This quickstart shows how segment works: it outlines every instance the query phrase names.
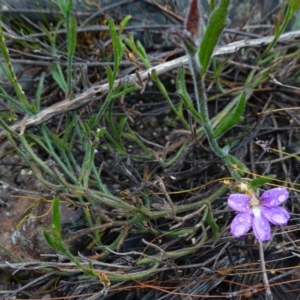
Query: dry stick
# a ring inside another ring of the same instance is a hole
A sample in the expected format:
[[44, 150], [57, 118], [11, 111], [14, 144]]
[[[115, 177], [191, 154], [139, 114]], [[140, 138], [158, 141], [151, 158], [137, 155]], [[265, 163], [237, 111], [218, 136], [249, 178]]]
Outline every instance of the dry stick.
[[293, 89], [300, 90], [300, 88], [298, 87], [287, 85], [283, 84], [277, 80], [275, 80], [277, 79], [273, 77], [270, 81], [275, 84], [278, 85], [291, 89]]
[[[26, 127], [37, 125], [46, 121], [53, 117], [78, 108], [98, 99], [110, 89], [108, 83], [106, 84], [98, 85], [92, 87], [73, 99], [68, 99], [55, 104], [42, 110], [36, 115], [28, 117], [26, 123]], [[217, 48], [212, 55], [215, 56], [229, 54], [236, 52], [240, 49], [246, 47], [257, 47], [269, 44], [273, 40], [274, 36], [234, 42], [222, 47]], [[153, 69], [159, 75], [179, 67], [181, 65], [187, 64], [188, 60], [187, 56], [183, 56], [171, 61], [163, 63], [159, 65], [138, 73], [141, 80], [146, 80]], [[136, 85], [139, 80], [135, 73], [124, 77], [115, 81], [115, 86], [128, 82], [129, 86]], [[284, 42], [293, 40], [300, 37], [300, 29], [299, 31], [295, 31], [284, 34], [279, 38], [278, 42]], [[11, 130], [15, 131], [21, 127], [23, 121], [20, 121], [9, 127]], [[6, 136], [6, 132], [4, 130], [0, 132], [0, 140]]]

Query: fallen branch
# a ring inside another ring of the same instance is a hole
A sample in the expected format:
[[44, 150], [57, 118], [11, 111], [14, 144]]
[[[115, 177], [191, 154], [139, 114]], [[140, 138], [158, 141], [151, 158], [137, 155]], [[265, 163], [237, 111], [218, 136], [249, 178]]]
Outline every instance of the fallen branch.
[[[56, 116], [81, 107], [101, 98], [104, 94], [108, 92], [109, 88], [108, 84], [99, 85], [93, 86], [73, 99], [67, 99], [53, 105], [42, 110], [36, 115], [28, 117], [25, 124], [26, 128], [40, 124]], [[187, 64], [188, 60], [186, 56], [183, 56], [173, 60], [163, 63], [139, 73], [138, 79], [135, 73], [115, 81], [115, 86], [126, 83], [127, 81], [130, 86], [135, 85], [140, 85], [140, 80], [146, 80], [153, 69], [159, 75], [179, 67], [181, 65]], [[274, 36], [270, 36], [256, 39], [238, 41], [218, 48], [214, 52], [213, 56], [217, 56], [231, 54], [238, 51], [239, 49], [247, 47], [257, 47], [267, 45], [273, 40]], [[279, 38], [278, 42], [285, 42], [293, 40], [300, 37], [300, 30], [296, 31], [290, 32], [284, 34]], [[21, 128], [22, 121], [19, 121], [9, 127], [11, 130], [16, 131]], [[0, 132], [0, 139], [4, 138], [6, 134], [5, 130]]]

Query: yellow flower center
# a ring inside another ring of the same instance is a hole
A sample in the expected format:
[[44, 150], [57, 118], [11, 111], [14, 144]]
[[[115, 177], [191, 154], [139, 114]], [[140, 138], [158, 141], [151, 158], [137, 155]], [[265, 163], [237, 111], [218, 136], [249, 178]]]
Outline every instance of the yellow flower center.
[[260, 205], [260, 202], [256, 195], [255, 195], [253, 191], [251, 191], [249, 195], [251, 198], [249, 205], [252, 207], [256, 207]]

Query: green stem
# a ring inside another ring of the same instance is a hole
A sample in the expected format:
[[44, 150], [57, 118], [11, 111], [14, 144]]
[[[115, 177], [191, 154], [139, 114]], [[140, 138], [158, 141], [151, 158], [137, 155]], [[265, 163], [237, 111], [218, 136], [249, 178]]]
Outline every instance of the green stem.
[[209, 143], [211, 148], [215, 154], [221, 158], [227, 167], [232, 177], [237, 181], [241, 181], [241, 177], [235, 169], [235, 167], [229, 159], [226, 153], [220, 148], [214, 135], [213, 127], [210, 120], [208, 112], [207, 103], [207, 97], [204, 82], [204, 78], [201, 74], [198, 64], [197, 57], [194, 55], [190, 56], [189, 63], [190, 61], [190, 66], [194, 80], [195, 91], [195, 95], [197, 104], [198, 112], [202, 117], [201, 120], [202, 120], [201, 124], [205, 132]]
[[198, 243], [194, 246], [180, 250], [171, 251], [154, 255], [150, 258], [151, 257], [146, 257], [142, 259], [137, 262], [137, 265], [148, 264], [156, 260], [169, 259], [174, 259], [191, 254], [192, 253], [199, 249], [203, 245], [206, 240], [207, 236], [207, 233], [204, 226], [203, 225], [201, 226], [202, 230], [202, 237]]
[[115, 281], [119, 282], [120, 281], [122, 282], [134, 279], [136, 280], [141, 279], [148, 276], [153, 275], [153, 272], [159, 267], [160, 263], [161, 262], [155, 262], [153, 266], [149, 269], [144, 271], [134, 273], [126, 274], [127, 273], [121, 274], [110, 274], [106, 272], [105, 273], [110, 281]]

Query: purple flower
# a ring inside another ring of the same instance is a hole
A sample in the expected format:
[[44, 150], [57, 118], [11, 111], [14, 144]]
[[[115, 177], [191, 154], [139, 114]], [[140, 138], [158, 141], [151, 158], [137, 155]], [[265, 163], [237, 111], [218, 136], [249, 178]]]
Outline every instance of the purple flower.
[[269, 222], [275, 225], [281, 226], [286, 225], [290, 217], [289, 213], [285, 209], [279, 206], [290, 196], [288, 190], [284, 188], [273, 188], [263, 193], [259, 200], [252, 190], [247, 190], [247, 194], [235, 193], [237, 194], [231, 194], [228, 199], [228, 206], [238, 212], [231, 224], [231, 234], [237, 237], [244, 235], [249, 231], [252, 226], [254, 234], [258, 240], [263, 241], [269, 240], [271, 237], [271, 231]]

